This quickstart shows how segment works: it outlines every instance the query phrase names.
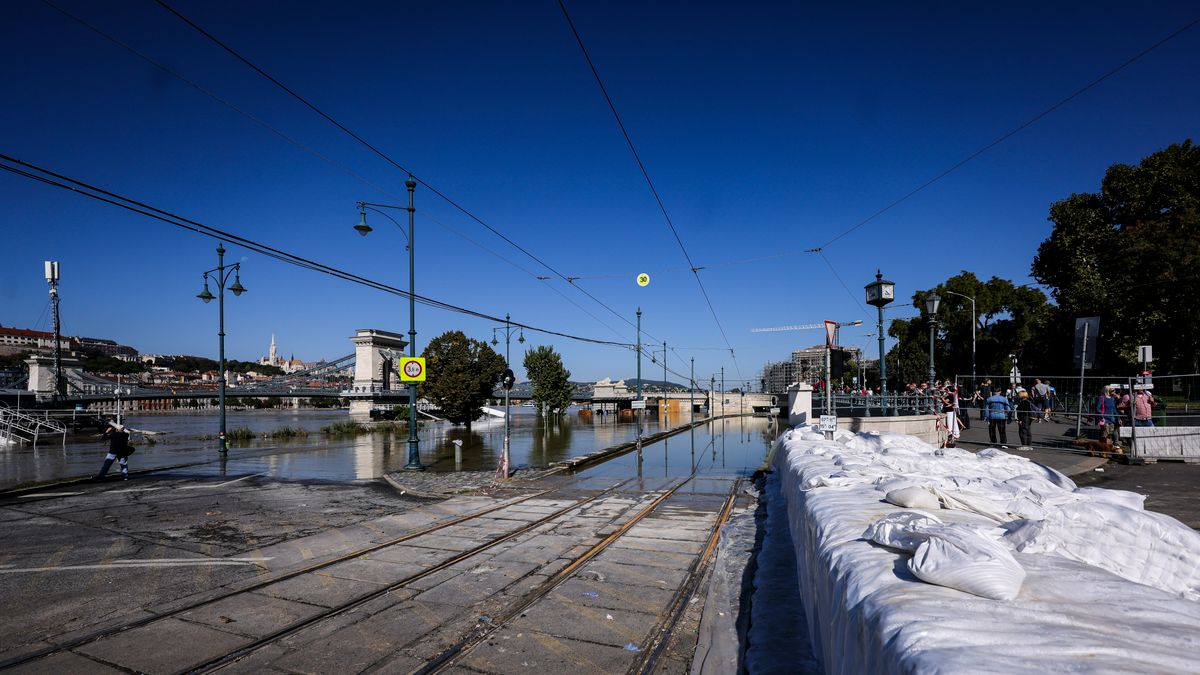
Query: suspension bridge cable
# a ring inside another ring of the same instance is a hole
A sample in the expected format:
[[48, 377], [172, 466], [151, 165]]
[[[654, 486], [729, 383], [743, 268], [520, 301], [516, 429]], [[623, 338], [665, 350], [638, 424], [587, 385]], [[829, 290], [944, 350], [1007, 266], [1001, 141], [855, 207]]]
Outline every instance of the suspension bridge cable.
[[[320, 263], [170, 212], [1, 153], [0, 159], [11, 164], [0, 164], [0, 169], [130, 211], [200, 234], [237, 245], [287, 263], [406, 298], [410, 297], [426, 306], [459, 313], [495, 322], [505, 322], [501, 318], [418, 294], [413, 294], [380, 282]], [[633, 344], [586, 337], [508, 320], [510, 325], [541, 333], [594, 344], [631, 348]]]
[[[517, 243], [431, 184], [407, 169], [381, 150], [281, 82], [228, 45], [169, 5], [163, 0], [155, 0], [157, 4], [215, 44], [352, 138], [383, 160], [397, 169], [409, 175], [432, 193], [527, 256], [564, 281], [569, 281], [568, 277], [528, 250]], [[634, 323], [582, 287], [577, 284], [571, 284], [580, 292], [633, 327]]]
[[558, 0], [558, 4], [571, 31], [622, 134], [661, 212], [688, 264], [698, 285], [702, 295], [729, 350], [736, 369], [737, 367], [736, 356], [707, 291], [699, 274], [700, 267], [696, 266], [686, 248], [658, 192], [606, 87], [565, 5], [564, 0]]
[[831, 239], [817, 248], [825, 248], [865, 225], [954, 172], [973, 160], [1034, 124], [1066, 104], [1134, 63], [1153, 51], [1200, 23], [1200, 17], [1191, 21], [1065, 97], [1018, 126], [975, 151], [948, 168]]

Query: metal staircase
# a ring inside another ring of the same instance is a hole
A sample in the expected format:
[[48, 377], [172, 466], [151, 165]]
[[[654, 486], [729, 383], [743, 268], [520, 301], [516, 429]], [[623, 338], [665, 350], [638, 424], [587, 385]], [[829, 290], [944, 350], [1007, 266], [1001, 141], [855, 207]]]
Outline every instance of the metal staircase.
[[40, 437], [47, 435], [60, 435], [65, 443], [67, 429], [63, 424], [49, 417], [48, 412], [38, 415], [13, 409], [0, 403], [0, 447], [15, 445], [19, 443], [31, 443], [35, 446]]

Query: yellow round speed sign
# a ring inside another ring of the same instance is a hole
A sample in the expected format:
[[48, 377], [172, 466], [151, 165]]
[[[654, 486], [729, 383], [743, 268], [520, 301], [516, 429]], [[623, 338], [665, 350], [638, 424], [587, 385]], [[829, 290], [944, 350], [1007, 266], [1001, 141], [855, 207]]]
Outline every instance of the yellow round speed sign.
[[639, 286], [644, 287], [648, 285], [650, 281], [650, 276], [646, 273], [642, 273], [637, 276], [636, 281]]

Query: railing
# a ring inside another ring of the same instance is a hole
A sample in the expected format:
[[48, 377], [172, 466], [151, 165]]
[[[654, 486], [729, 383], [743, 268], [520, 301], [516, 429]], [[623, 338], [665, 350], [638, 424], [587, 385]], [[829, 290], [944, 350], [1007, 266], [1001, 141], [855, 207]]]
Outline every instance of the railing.
[[36, 446], [37, 440], [41, 434], [60, 434], [63, 439], [64, 447], [67, 430], [65, 426], [49, 417], [48, 412], [41, 415], [35, 415], [13, 409], [0, 403], [0, 445], [14, 445], [18, 442], [30, 442]]
[[[942, 404], [938, 398], [925, 394], [910, 395], [889, 393], [886, 397], [886, 415], [915, 415], [940, 413]], [[851, 394], [833, 394], [832, 401], [834, 413], [841, 416], [857, 416], [867, 417], [885, 414], [881, 395]], [[819, 394], [813, 396], [812, 405], [814, 415], [821, 414], [826, 408], [824, 395]]]

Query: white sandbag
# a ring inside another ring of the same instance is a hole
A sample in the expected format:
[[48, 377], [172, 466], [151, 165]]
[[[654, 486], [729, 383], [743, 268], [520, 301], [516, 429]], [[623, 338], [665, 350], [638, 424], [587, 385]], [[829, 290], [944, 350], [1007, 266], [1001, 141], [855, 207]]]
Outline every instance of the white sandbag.
[[1090, 487], [1084, 487], [1075, 489], [1073, 494], [1083, 496], [1093, 501], [1112, 504], [1140, 511], [1144, 510], [1145, 495], [1129, 491], [1113, 489]]
[[909, 570], [920, 579], [929, 583], [956, 589], [967, 593], [995, 600], [1013, 600], [1018, 596], [1026, 573], [1005, 547], [967, 526], [948, 524], [928, 532], [928, 539], [918, 547], [908, 565]]
[[927, 489], [919, 486], [909, 486], [886, 492], [885, 500], [890, 503], [901, 507], [927, 509], [939, 509], [941, 505], [940, 499]]
[[907, 511], [905, 512], [892, 512], [872, 523], [864, 532], [863, 538], [887, 547], [911, 552], [916, 550], [929, 536], [925, 533], [935, 527], [942, 525], [942, 521], [935, 515], [919, 511]]

